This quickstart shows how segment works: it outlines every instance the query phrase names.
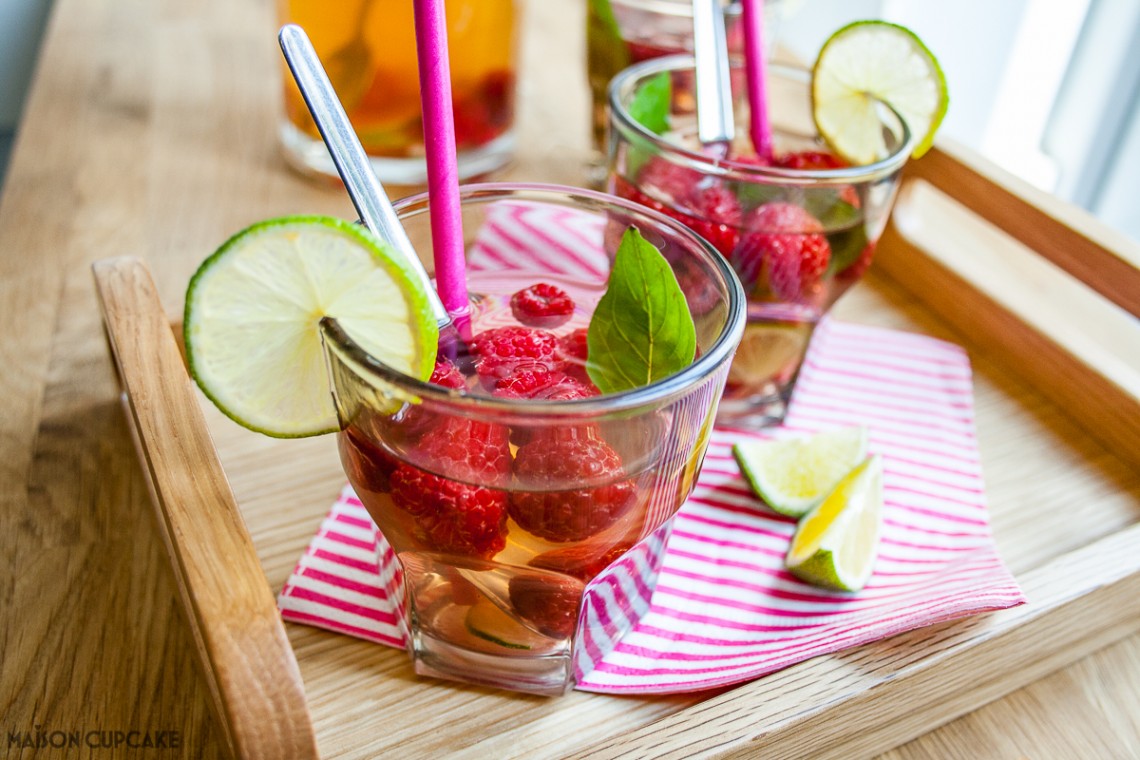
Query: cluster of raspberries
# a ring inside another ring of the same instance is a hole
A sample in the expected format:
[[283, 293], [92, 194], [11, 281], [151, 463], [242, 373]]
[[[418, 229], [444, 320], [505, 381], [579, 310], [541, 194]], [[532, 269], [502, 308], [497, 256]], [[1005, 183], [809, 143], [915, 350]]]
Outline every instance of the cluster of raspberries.
[[[820, 299], [833, 252], [821, 223], [806, 208], [784, 201], [770, 201], [746, 210], [740, 199], [723, 184], [711, 183], [690, 169], [654, 156], [639, 170], [635, 185], [620, 178], [615, 179], [613, 190], [616, 194], [675, 218], [702, 236], [730, 261], [749, 293], [788, 302], [809, 303]], [[774, 167], [799, 170], [823, 170], [843, 168], [846, 164], [831, 154], [818, 151], [804, 151], [780, 155], [771, 162]], [[860, 257], [850, 265], [849, 277], [856, 277], [869, 266], [873, 247], [868, 245]], [[861, 203], [852, 186], [840, 189], [840, 198], [857, 208]], [[733, 157], [737, 162], [761, 164], [755, 156]]]
[[[555, 543], [579, 542], [606, 529], [631, 508], [635, 498], [635, 485], [625, 474], [621, 457], [604, 439], [595, 423], [528, 428], [447, 416], [421, 428], [416, 444], [419, 462], [432, 462], [432, 473], [407, 462], [389, 462], [386, 487], [395, 505], [414, 517], [420, 539], [437, 552], [489, 558], [505, 548], [508, 516], [529, 533]], [[475, 335], [469, 345], [478, 382], [491, 396], [514, 399], [571, 400], [600, 395], [585, 372], [586, 329], [579, 329], [558, 337], [548, 330], [569, 321], [576, 306], [565, 291], [541, 282], [517, 293], [510, 299], [513, 313], [522, 324], [491, 329]], [[468, 380], [454, 363], [439, 359], [429, 382], [454, 389], [468, 388]]]

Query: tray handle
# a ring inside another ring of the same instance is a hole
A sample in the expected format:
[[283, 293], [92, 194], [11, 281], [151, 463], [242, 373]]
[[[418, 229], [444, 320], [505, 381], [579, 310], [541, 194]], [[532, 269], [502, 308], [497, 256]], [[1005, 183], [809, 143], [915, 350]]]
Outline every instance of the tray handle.
[[876, 253], [876, 267], [965, 335], [979, 352], [1000, 357], [1041, 393], [1055, 402], [1079, 427], [1122, 458], [1140, 468], [1140, 319], [1140, 247], [1079, 209], [1028, 186], [965, 147], [940, 141], [938, 146], [906, 168], [901, 191]]
[[124, 408], [157, 512], [160, 527], [225, 739], [233, 756], [244, 758], [317, 758], [318, 753], [299, 668], [253, 545], [216, 452], [178, 346], [146, 266], [138, 259], [126, 257], [95, 262], [93, 271], [109, 343], [120, 380]]
[[1131, 314], [1140, 317], [1140, 245], [1124, 234], [1102, 223], [1085, 210], [1052, 195], [1011, 174], [972, 150], [951, 140], [941, 141], [920, 160], [909, 165], [908, 176], [923, 179], [1025, 245]]

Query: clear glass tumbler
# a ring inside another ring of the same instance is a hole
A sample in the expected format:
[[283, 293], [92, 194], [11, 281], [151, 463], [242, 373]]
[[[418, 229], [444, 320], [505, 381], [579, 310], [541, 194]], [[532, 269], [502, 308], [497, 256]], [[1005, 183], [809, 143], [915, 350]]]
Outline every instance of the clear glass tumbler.
[[[537, 283], [554, 284], [572, 297], [574, 306], [546, 329], [530, 328], [530, 339], [551, 349], [538, 358], [528, 353], [504, 375], [480, 353], [472, 371], [462, 357], [428, 384], [395, 372], [373, 359], [332, 320], [322, 322], [324, 346], [341, 427], [339, 443], [344, 468], [354, 489], [395, 551], [402, 572], [403, 620], [416, 673], [539, 694], [561, 694], [646, 611], [672, 518], [690, 492], [700, 470], [732, 355], [744, 330], [744, 295], [728, 264], [706, 242], [676, 221], [629, 201], [575, 188], [533, 185], [474, 184], [461, 189], [474, 343], [521, 328], [512, 308], [512, 294]], [[622, 232], [631, 224], [662, 251], [684, 291], [696, 326], [697, 359], [681, 371], [644, 387], [605, 396], [587, 390], [582, 338], [595, 304], [605, 291], [611, 261]], [[398, 201], [395, 207], [417, 250], [432, 250], [428, 198], [421, 195]], [[553, 358], [559, 368], [542, 370], [539, 386], [527, 363]], [[480, 389], [489, 379], [497, 383], [494, 395]]]
[[[387, 184], [411, 186], [427, 183], [412, 2], [405, 0], [343, 0], [333, 3], [316, 0], [277, 0], [279, 24], [294, 23], [305, 29], [380, 179]], [[516, 0], [449, 0], [446, 9], [458, 167], [461, 180], [486, 174], [504, 166], [513, 155], [517, 47]], [[286, 71], [279, 137], [287, 161], [305, 173], [336, 178], [336, 169], [293, 79]]]
[[697, 139], [695, 104], [685, 91], [673, 87], [666, 132], [657, 135], [631, 118], [627, 106], [646, 81], [664, 74], [686, 82], [693, 76], [693, 60], [687, 55], [651, 60], [626, 69], [614, 79], [610, 89], [610, 127], [608, 135], [609, 188], [612, 193], [636, 201], [685, 223], [704, 237], [732, 264], [747, 294], [748, 326], [731, 369], [717, 424], [755, 428], [782, 421], [812, 332], [824, 313], [866, 272], [895, 200], [901, 171], [911, 151], [910, 135], [902, 118], [884, 104], [879, 110], [882, 129], [882, 158], [870, 165], [848, 166], [829, 153], [817, 134], [811, 114], [809, 72], [770, 64], [767, 78], [775, 156], [770, 164], [758, 160], [750, 147], [748, 105], [742, 76], [732, 77], [737, 137], [726, 158], [702, 149]]

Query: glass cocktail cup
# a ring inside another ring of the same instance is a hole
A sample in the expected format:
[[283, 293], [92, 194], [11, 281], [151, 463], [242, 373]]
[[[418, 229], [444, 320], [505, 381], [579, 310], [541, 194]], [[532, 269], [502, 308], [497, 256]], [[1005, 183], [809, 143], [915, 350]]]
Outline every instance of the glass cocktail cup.
[[[461, 194], [475, 337], [488, 328], [516, 324], [507, 301], [512, 293], [536, 282], [556, 283], [573, 296], [577, 306], [570, 321], [550, 331], [564, 337], [587, 325], [593, 306], [605, 290], [609, 264], [622, 231], [631, 224], [663, 251], [684, 290], [696, 325], [698, 358], [682, 371], [649, 385], [620, 393], [563, 400], [491, 397], [425, 383], [395, 372], [374, 360], [330, 319], [321, 323], [325, 351], [342, 430], [338, 439], [344, 468], [356, 492], [394, 550], [401, 570], [393, 592], [404, 597], [401, 618], [416, 673], [539, 694], [561, 694], [590, 666], [591, 658], [615, 643], [645, 611], [674, 514], [688, 496], [699, 473], [732, 355], [744, 328], [744, 298], [738, 280], [721, 257], [689, 229], [642, 206], [599, 193], [550, 185], [464, 185]], [[394, 204], [417, 250], [432, 250], [427, 196], [419, 195]]]
[[[413, 4], [406, 0], [277, 0], [279, 23], [295, 23], [305, 29], [381, 181], [391, 185], [424, 185], [426, 181], [420, 93], [414, 29]], [[463, 180], [492, 172], [508, 163], [514, 151], [515, 77], [517, 52], [515, 0], [449, 0], [446, 7], [459, 175]], [[305, 173], [336, 177], [336, 170], [299, 91], [288, 72], [284, 77], [284, 104], [278, 136], [288, 162]]]
[[[606, 124], [607, 90], [612, 78], [629, 65], [654, 58], [693, 51], [693, 27], [692, 4], [690, 0], [590, 0], [587, 11], [587, 67], [593, 107], [593, 133], [596, 147], [604, 149]], [[732, 0], [724, 6], [726, 39], [730, 55], [743, 56], [744, 34], [742, 23], [742, 7], [739, 0]], [[765, 49], [770, 51], [783, 6], [782, 0], [769, 0], [764, 7], [764, 25]], [[691, 79], [678, 82], [691, 98], [693, 85]]]
[[[671, 78], [689, 79], [693, 73], [692, 57], [676, 56], [648, 61], [625, 70], [614, 79], [610, 89], [610, 127], [608, 135], [609, 188], [612, 193], [635, 200], [683, 222], [711, 242], [739, 275], [747, 296], [748, 325], [730, 372], [717, 424], [758, 428], [782, 421], [814, 327], [831, 306], [868, 268], [896, 196], [901, 171], [912, 148], [904, 120], [884, 105], [879, 109], [884, 158], [868, 165], [826, 169], [768, 167], [755, 160], [749, 144], [749, 112], [741, 76], [732, 77], [737, 139], [727, 159], [702, 150], [696, 138], [695, 102], [674, 87], [669, 117], [671, 130], [660, 136], [632, 120], [626, 107], [644, 82], [666, 71]], [[809, 72], [770, 64], [767, 76], [775, 154], [827, 152], [817, 133], [811, 116]]]

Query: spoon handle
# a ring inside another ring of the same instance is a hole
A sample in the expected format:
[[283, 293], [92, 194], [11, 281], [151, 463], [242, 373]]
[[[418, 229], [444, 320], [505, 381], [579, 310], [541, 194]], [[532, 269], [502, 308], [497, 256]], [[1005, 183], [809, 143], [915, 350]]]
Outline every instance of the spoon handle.
[[386, 241], [407, 260], [424, 284], [429, 297], [433, 314], [441, 325], [450, 322], [450, 316], [439, 298], [431, 279], [399, 220], [385, 191], [378, 179], [317, 54], [304, 30], [297, 25], [289, 24], [281, 28], [278, 38], [285, 59], [335, 164], [336, 168], [361, 219], [368, 228]]
[[729, 62], [723, 12], [719, 0], [693, 0], [693, 23], [696, 82], [698, 140], [705, 146], [719, 145], [727, 147], [734, 139], [734, 117], [729, 72]]

